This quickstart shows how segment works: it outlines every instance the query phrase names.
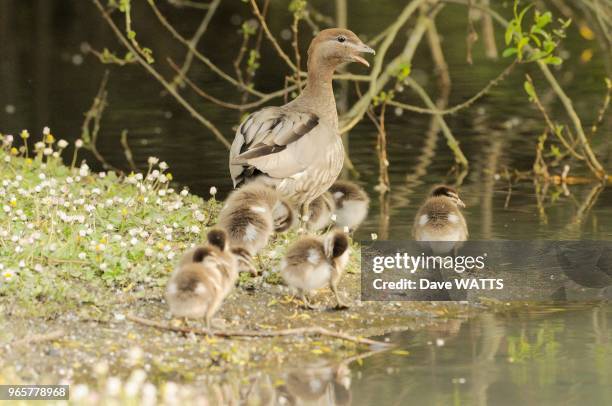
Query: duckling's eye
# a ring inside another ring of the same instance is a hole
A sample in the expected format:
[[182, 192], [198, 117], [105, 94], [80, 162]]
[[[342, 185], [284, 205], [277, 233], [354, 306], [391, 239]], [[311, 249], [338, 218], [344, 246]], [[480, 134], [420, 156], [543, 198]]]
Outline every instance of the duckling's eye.
[[342, 36], [338, 36], [337, 39], [338, 42], [342, 43], [346, 41], [346, 37]]

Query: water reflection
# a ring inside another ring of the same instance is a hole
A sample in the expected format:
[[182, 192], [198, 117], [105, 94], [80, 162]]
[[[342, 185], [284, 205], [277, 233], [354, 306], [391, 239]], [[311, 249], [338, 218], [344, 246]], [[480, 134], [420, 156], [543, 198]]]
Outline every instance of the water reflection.
[[[609, 305], [586, 308], [578, 306], [566, 310], [550, 306], [535, 307], [531, 309], [527, 306], [508, 315], [494, 314], [482, 314], [460, 324], [455, 321], [446, 331], [431, 330], [416, 334], [393, 334], [392, 339], [404, 344], [412, 354], [404, 360], [387, 353], [366, 361], [353, 385], [355, 404], [367, 404], [372, 401], [387, 404], [460, 404], [497, 405], [574, 403], [595, 404], [608, 404], [612, 399], [612, 387], [601, 382], [609, 382], [612, 365], [612, 352], [610, 320], [612, 316]], [[383, 370], [390, 375], [384, 376], [372, 372]]]

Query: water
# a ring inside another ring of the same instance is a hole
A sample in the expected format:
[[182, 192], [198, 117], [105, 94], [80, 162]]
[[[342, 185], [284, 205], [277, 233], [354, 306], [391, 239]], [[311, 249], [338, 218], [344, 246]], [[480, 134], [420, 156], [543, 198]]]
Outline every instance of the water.
[[[351, 398], [353, 404], [405, 404], [529, 404], [556, 403], [610, 404], [612, 400], [610, 385], [611, 329], [609, 305], [524, 308], [503, 315], [479, 314], [467, 319], [449, 319], [445, 325], [413, 333], [399, 333], [388, 337], [411, 353], [406, 356], [387, 352], [364, 359], [362, 364], [301, 366], [298, 370], [313, 371], [310, 377], [294, 377], [295, 389], [319, 373], [327, 377], [326, 397], [332, 387], [338, 403]], [[216, 186], [223, 197], [231, 188], [227, 165], [227, 151], [138, 66], [104, 67], [80, 49], [85, 41], [97, 49], [108, 48], [124, 53], [89, 1], [0, 1], [0, 132], [17, 133], [24, 127], [34, 132], [50, 125], [56, 137], [74, 140], [80, 136], [82, 115], [89, 107], [105, 69], [110, 69], [108, 106], [102, 121], [100, 151], [112, 164], [127, 169], [118, 135], [126, 128], [137, 164], [144, 168], [147, 156], [154, 155], [169, 163], [177, 184], [189, 186], [193, 191], [206, 197], [210, 186]], [[535, 66], [520, 66], [508, 79], [472, 107], [446, 119], [470, 161], [470, 171], [460, 187], [472, 239], [612, 239], [612, 190], [597, 190], [595, 185], [570, 186], [567, 196], [561, 187], [551, 185], [544, 201], [544, 215], [539, 212], [534, 184], [528, 180], [512, 185], [511, 192], [503, 173], [531, 170], [537, 137], [543, 132], [543, 122], [521, 91], [525, 72], [532, 74], [551, 114], [564, 122], [563, 108], [547, 90]], [[433, 183], [454, 182], [451, 155], [441, 134], [428, 134], [430, 117], [407, 112], [397, 117], [391, 108], [387, 121], [391, 193], [381, 201], [374, 188], [377, 182], [376, 129], [366, 118], [350, 134], [350, 156], [372, 201], [370, 215], [355, 237], [368, 238], [372, 232], [389, 239], [408, 239], [415, 212]], [[596, 42], [581, 38], [574, 25], [561, 51], [570, 59], [556, 74], [588, 129], [602, 100], [606, 55]], [[474, 66], [465, 63], [465, 9], [449, 5], [438, 18], [452, 80], [450, 107], [467, 99], [505, 68], [508, 60], [489, 61], [484, 58], [481, 43], [476, 45]], [[249, 15], [244, 2], [224, 2], [200, 48], [228, 71], [238, 45], [237, 26], [231, 24]], [[151, 20], [150, 25], [135, 24], [140, 42], [153, 45], [159, 70], [170, 78], [165, 56], [181, 61], [184, 53], [175, 41], [158, 25], [144, 3], [136, 3], [134, 21]], [[396, 16], [399, 1], [376, 2], [376, 17], [365, 10], [375, 2], [362, 0], [350, 4], [349, 25], [364, 37], [372, 37]], [[187, 90], [182, 91], [199, 111], [214, 122], [230, 141], [240, 115], [196, 98]], [[262, 92], [280, 89], [284, 72], [267, 44], [256, 82]], [[196, 63], [189, 76], [210, 93], [236, 101], [235, 90]], [[437, 92], [429, 51], [421, 45], [413, 61], [412, 74], [434, 96]], [[604, 167], [612, 168], [611, 121], [609, 113], [593, 143]], [[182, 33], [192, 33], [201, 18], [198, 12], [182, 12], [175, 19]], [[276, 32], [289, 25], [286, 15], [275, 1], [271, 29]], [[288, 378], [292, 369], [284, 366], [261, 379]], [[587, 48], [595, 52], [592, 60], [583, 63], [578, 56]], [[408, 91], [401, 99], [414, 105], [421, 102]], [[325, 2], [314, 2], [323, 11], [332, 13], [332, 6]], [[586, 174], [574, 162], [570, 174]], [[591, 208], [587, 197], [599, 193]], [[352, 72], [365, 73], [363, 67], [350, 67]]]

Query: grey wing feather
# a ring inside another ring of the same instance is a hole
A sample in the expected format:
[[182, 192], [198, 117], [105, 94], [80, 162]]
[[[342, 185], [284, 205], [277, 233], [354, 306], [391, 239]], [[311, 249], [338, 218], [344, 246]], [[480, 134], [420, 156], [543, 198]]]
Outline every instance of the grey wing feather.
[[311, 113], [290, 111], [277, 107], [269, 107], [251, 114], [238, 129], [230, 153], [230, 171], [235, 184], [240, 182], [240, 177], [245, 176], [243, 172], [252, 173], [256, 168], [264, 173], [266, 168], [251, 161], [260, 158], [270, 157], [273, 161], [278, 160], [280, 166], [284, 160], [274, 155], [285, 150], [291, 145], [310, 133], [319, 125], [319, 119], [316, 115]]

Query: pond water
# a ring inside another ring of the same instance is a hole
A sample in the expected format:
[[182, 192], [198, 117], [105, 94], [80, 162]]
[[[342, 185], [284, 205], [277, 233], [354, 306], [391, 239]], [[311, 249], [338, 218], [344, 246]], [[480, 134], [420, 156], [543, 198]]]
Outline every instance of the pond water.
[[[168, 161], [176, 183], [206, 197], [211, 186], [218, 187], [222, 198], [231, 190], [226, 150], [138, 66], [104, 67], [91, 55], [81, 52], [84, 41], [96, 49], [109, 48], [124, 53], [90, 2], [57, 0], [20, 2], [5, 0], [0, 5], [0, 132], [14, 134], [27, 127], [34, 133], [49, 125], [57, 138], [78, 139], [85, 110], [89, 108], [105, 69], [109, 68], [108, 107], [101, 123], [99, 150], [114, 165], [127, 169], [118, 135], [126, 128], [136, 162], [144, 169], [148, 155]], [[350, 398], [355, 405], [382, 401], [386, 404], [531, 404], [554, 403], [612, 404], [610, 306], [569, 306], [528, 308], [505, 315], [483, 314], [466, 320], [450, 320], [446, 329], [400, 334], [391, 337], [411, 353], [407, 356], [388, 353], [371, 356], [361, 363], [337, 366], [303, 366], [297, 374], [309, 371], [329, 377], [338, 403]], [[545, 127], [538, 112], [529, 104], [522, 88], [525, 72], [532, 74], [551, 114], [565, 122], [564, 111], [534, 66], [519, 66], [510, 77], [473, 106], [446, 119], [470, 162], [470, 170], [460, 187], [472, 239], [612, 239], [612, 190], [589, 185], [572, 186], [566, 191], [551, 184], [540, 207], [533, 182], [523, 181], [509, 187], [503, 173], [532, 168], [537, 139]], [[380, 238], [407, 239], [417, 208], [433, 184], [456, 181], [451, 171], [453, 159], [442, 135], [430, 131], [431, 117], [407, 112], [390, 112], [387, 119], [391, 190], [386, 199], [378, 199], [377, 185], [376, 128], [366, 119], [349, 134], [350, 157], [372, 201], [370, 215], [355, 237], [359, 239], [377, 233]], [[594, 120], [603, 96], [607, 56], [597, 43], [580, 37], [575, 23], [560, 51], [570, 60], [555, 74], [573, 101], [587, 129]], [[508, 65], [508, 60], [486, 60], [480, 41], [475, 47], [474, 66], [465, 63], [465, 8], [449, 6], [437, 17], [453, 85], [448, 106], [460, 103], [474, 94]], [[238, 25], [249, 13], [244, 2], [224, 2], [200, 47], [222, 67], [229, 70], [239, 44]], [[172, 72], [165, 64], [166, 55], [180, 62], [185, 52], [155, 20], [144, 2], [135, 2], [134, 12], [139, 41], [152, 47], [158, 58], [159, 69], [169, 78]], [[371, 38], [393, 20], [400, 2], [358, 0], [349, 5], [349, 26], [364, 38]], [[240, 115], [194, 97], [187, 88], [183, 90], [189, 100], [231, 140]], [[284, 72], [267, 44], [255, 84], [262, 92], [282, 88]], [[234, 101], [241, 99], [233, 88], [196, 63], [189, 76], [212, 94]], [[412, 76], [434, 94], [438, 93], [429, 51], [421, 44], [412, 64]], [[612, 167], [611, 120], [608, 114], [594, 143], [604, 167]], [[200, 11], [176, 12], [172, 19], [183, 33], [192, 33], [200, 22]], [[271, 30], [278, 32], [289, 24], [282, 2], [272, 1]], [[309, 378], [296, 376], [294, 384], [307, 395]], [[406, 90], [400, 98], [413, 105], [421, 102]], [[322, 11], [332, 13], [333, 7], [325, 1], [314, 2]], [[571, 174], [584, 175], [584, 169], [571, 167]], [[579, 58], [586, 50], [593, 51], [592, 59]], [[366, 73], [363, 67], [349, 67], [353, 73]], [[376, 2], [376, 17], [366, 10]], [[351, 90], [348, 102], [356, 100]], [[510, 9], [500, 9], [508, 17]], [[96, 166], [93, 156], [87, 162]], [[498, 46], [503, 44], [498, 31]]]

